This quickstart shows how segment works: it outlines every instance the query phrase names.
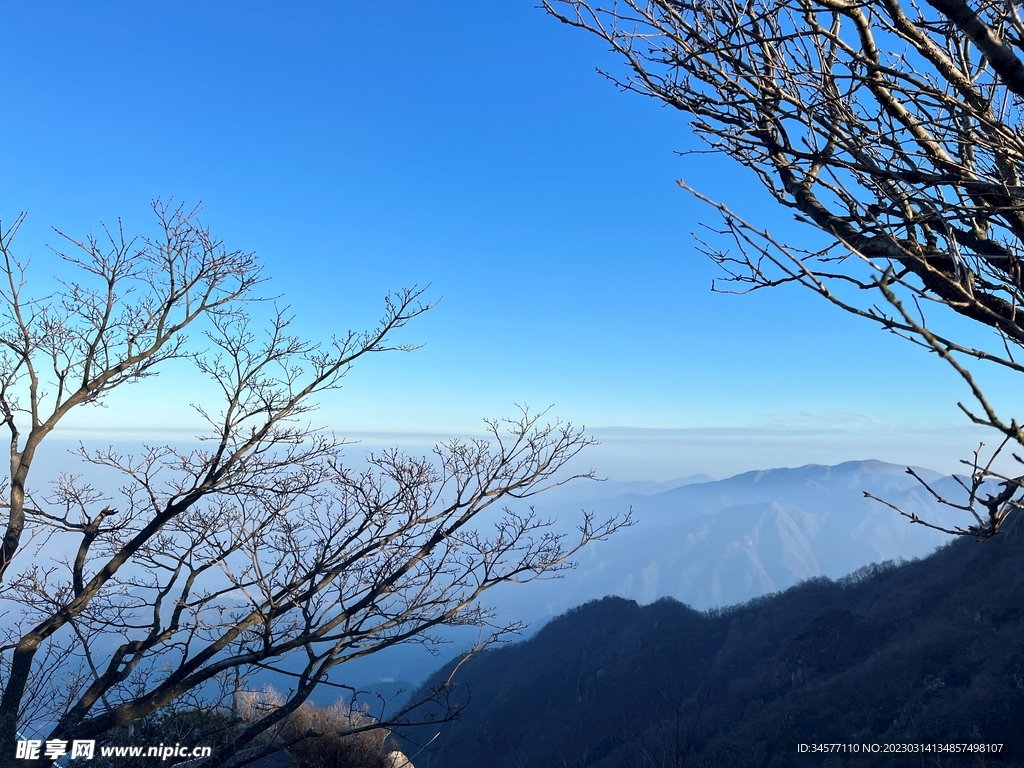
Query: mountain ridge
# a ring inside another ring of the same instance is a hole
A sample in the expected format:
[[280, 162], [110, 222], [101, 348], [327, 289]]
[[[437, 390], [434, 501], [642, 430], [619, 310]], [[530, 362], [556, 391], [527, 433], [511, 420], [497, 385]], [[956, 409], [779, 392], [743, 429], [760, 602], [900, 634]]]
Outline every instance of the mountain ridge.
[[[693, 483], [650, 495], [630, 494], [594, 500], [583, 506], [600, 518], [632, 508], [637, 524], [604, 542], [593, 543], [577, 555], [578, 568], [557, 582], [527, 585], [501, 592], [502, 614], [534, 621], [563, 612], [578, 603], [610, 594], [646, 602], [669, 596], [701, 609], [742, 602], [759, 595], [782, 590], [812, 575], [838, 578], [872, 562], [915, 558], [927, 555], [947, 539], [943, 533], [914, 524], [883, 503], [864, 497], [865, 490], [927, 520], [947, 527], [969, 523], [964, 514], [939, 504], [904, 467], [872, 459], [830, 466], [811, 464], [800, 467], [750, 471], [722, 480]], [[963, 490], [953, 479], [922, 467], [914, 471], [954, 500], [962, 500]], [[536, 509], [557, 519], [572, 520], [579, 516], [578, 505], [546, 504], [540, 498]]]

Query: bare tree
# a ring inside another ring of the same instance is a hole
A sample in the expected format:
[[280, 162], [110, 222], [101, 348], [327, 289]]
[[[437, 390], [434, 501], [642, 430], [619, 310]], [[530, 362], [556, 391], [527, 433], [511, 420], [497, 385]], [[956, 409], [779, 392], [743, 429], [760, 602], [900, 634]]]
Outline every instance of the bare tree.
[[681, 685], [676, 693], [670, 697], [668, 689], [660, 691], [662, 705], [658, 707], [651, 723], [645, 727], [637, 722], [627, 722], [623, 730], [623, 741], [633, 743], [630, 753], [631, 765], [640, 768], [686, 768], [693, 753], [697, 742], [695, 738], [711, 689], [710, 683], [701, 696], [696, 688], [692, 696], [684, 698], [684, 689]]
[[[12, 240], [22, 219], [0, 232], [2, 324], [0, 328], [0, 415], [10, 434], [9, 505], [0, 559], [0, 739], [3, 765], [15, 765], [15, 739], [88, 740], [183, 699], [214, 706], [232, 693], [232, 682], [252, 672], [275, 673], [289, 693], [283, 704], [236, 728], [215, 764], [223, 764], [298, 709], [339, 665], [398, 644], [437, 642], [431, 630], [450, 625], [490, 625], [478, 598], [498, 583], [530, 580], [566, 568], [571, 554], [588, 541], [604, 537], [628, 521], [581, 519], [578, 538], [568, 542], [531, 511], [499, 509], [502, 500], [522, 499], [566, 480], [562, 467], [591, 442], [580, 430], [524, 409], [514, 420], [488, 422], [489, 438], [440, 444], [429, 459], [391, 451], [370, 457], [368, 469], [354, 470], [342, 463], [342, 442], [306, 422], [318, 395], [336, 388], [353, 363], [368, 354], [412, 348], [390, 342], [393, 333], [430, 308], [416, 288], [387, 297], [380, 326], [313, 344], [290, 333], [287, 313], [277, 310], [261, 331], [250, 312], [262, 277], [253, 254], [228, 250], [197, 222], [196, 212], [155, 204], [159, 233], [152, 239], [128, 239], [119, 226], [100, 239], [72, 240], [57, 254], [77, 277], [65, 277], [53, 295], [30, 297], [23, 266], [12, 254]], [[86, 475], [60, 475], [49, 487], [31, 484], [33, 462], [41, 444], [73, 409], [100, 403], [119, 386], [143, 380], [175, 361], [191, 362], [219, 388], [221, 403], [194, 407], [209, 425], [197, 448], [150, 445], [139, 453], [79, 448]], [[104, 493], [86, 473], [114, 471], [121, 477], [118, 493]]]
[[[1024, 86], [1024, 27], [1016, 0], [906, 0], [617, 0], [607, 10], [579, 0], [543, 0], [549, 14], [600, 36], [627, 66], [623, 76], [607, 75], [625, 90], [651, 96], [688, 114], [693, 131], [707, 146], [748, 168], [775, 200], [818, 233], [808, 232], [812, 248], [782, 241], [680, 181], [680, 185], [717, 209], [724, 224], [710, 231], [721, 238], [699, 238], [700, 248], [725, 269], [726, 279], [717, 289], [742, 292], [796, 282], [846, 311], [870, 320], [945, 359], [969, 387], [974, 406], [959, 405], [971, 420], [999, 432], [1000, 451], [1009, 444], [1024, 445], [1024, 424], [999, 412], [977, 381], [979, 362], [1023, 374], [1024, 317], [1017, 314], [1024, 290], [1024, 186], [1024, 135], [1020, 132]], [[975, 523], [946, 532], [989, 538], [1020, 504], [1021, 475], [997, 473], [989, 457], [967, 460], [973, 479], [964, 482]], [[989, 330], [978, 342], [953, 315], [977, 322]], [[997, 494], [986, 491], [994, 477], [1002, 484]]]

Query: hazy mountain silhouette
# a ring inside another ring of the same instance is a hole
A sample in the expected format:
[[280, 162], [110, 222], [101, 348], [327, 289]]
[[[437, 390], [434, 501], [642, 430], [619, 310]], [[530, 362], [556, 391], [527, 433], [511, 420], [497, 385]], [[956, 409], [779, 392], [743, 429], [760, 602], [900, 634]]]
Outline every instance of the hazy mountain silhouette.
[[[573, 504], [544, 505], [544, 496], [537, 499], [537, 508], [563, 520], [577, 520], [581, 506], [603, 517], [632, 507], [638, 524], [604, 542], [591, 545], [577, 556], [579, 568], [558, 581], [504, 589], [495, 596], [503, 616], [534, 619], [555, 615], [590, 599], [616, 594], [643, 603], [670, 596], [700, 609], [737, 603], [786, 588], [813, 576], [841, 577], [871, 563], [926, 556], [947, 539], [945, 534], [911, 523], [892, 509], [864, 496], [865, 490], [935, 523], [951, 526], [972, 523], [964, 514], [939, 504], [904, 467], [877, 461], [856, 461], [830, 467], [820, 465], [749, 472], [723, 480], [683, 485], [664, 492], [643, 495], [635, 493]], [[918, 474], [951, 499], [962, 499], [964, 492], [954, 479], [920, 468]]]
[[[816, 513], [841, 511], [849, 507], [859, 507], [865, 490], [884, 498], [890, 494], [921, 490], [920, 484], [906, 472], [906, 467], [873, 460], [847, 462], [836, 466], [810, 465], [797, 468], [782, 468], [747, 472], [722, 480], [690, 484], [653, 494], [627, 494], [596, 500], [587, 507], [599, 513], [612, 513], [630, 504], [635, 508], [639, 526], [673, 525], [702, 515], [714, 514], [728, 508], [775, 501]], [[915, 469], [927, 482], [940, 481], [943, 475], [927, 469]]]

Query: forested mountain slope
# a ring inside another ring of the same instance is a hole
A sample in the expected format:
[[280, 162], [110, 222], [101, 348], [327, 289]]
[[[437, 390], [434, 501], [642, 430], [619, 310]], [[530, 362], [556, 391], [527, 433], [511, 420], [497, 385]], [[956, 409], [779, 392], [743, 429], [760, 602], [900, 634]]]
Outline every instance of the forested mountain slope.
[[[591, 602], [558, 617], [527, 641], [487, 652], [465, 664], [456, 675], [456, 694], [470, 700], [460, 721], [410, 733], [420, 744], [441, 733], [414, 761], [419, 768], [587, 766], [792, 766], [789, 740], [816, 742], [1003, 742], [1009, 750], [1016, 738], [1019, 757], [1004, 756], [1003, 764], [1024, 764], [1024, 575], [1024, 526], [1016, 519], [993, 541], [956, 540], [928, 558], [898, 566], [874, 566], [838, 582], [820, 578], [725, 611], [702, 613], [667, 598], [644, 607], [618, 597]], [[918, 755], [909, 762], [883, 757], [834, 758], [829, 765], [971, 765], [967, 759]], [[801, 765], [827, 764], [809, 757]], [[411, 755], [420, 748], [409, 743], [405, 751]]]

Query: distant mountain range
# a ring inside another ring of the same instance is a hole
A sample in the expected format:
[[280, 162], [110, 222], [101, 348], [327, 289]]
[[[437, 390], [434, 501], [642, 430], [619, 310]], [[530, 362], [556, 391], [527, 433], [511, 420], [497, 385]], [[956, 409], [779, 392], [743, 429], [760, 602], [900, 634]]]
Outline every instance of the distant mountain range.
[[[663, 482], [571, 482], [529, 500], [542, 515], [554, 519], [556, 527], [570, 534], [585, 509], [601, 517], [633, 511], [636, 525], [601, 542], [589, 545], [576, 556], [578, 567], [558, 579], [502, 585], [484, 599], [496, 609], [498, 622], [527, 621], [532, 632], [551, 618], [589, 600], [614, 595], [645, 604], [667, 596], [699, 609], [730, 605], [787, 588], [805, 579], [820, 576], [838, 578], [874, 562], [924, 557], [950, 537], [909, 521], [887, 506], [864, 497], [865, 490], [929, 521], [948, 526], [972, 523], [964, 514], [939, 504], [902, 466], [867, 459], [830, 466], [813, 465], [748, 472], [718, 481], [699, 475]], [[345, 666], [349, 681], [367, 687], [387, 677], [420, 682], [443, 661], [416, 647], [399, 647]], [[949, 500], [962, 500], [963, 490], [954, 479], [926, 469], [914, 470]], [[477, 638], [476, 631], [451, 631], [450, 655]]]
[[[588, 600], [612, 594], [645, 603], [670, 596], [698, 609], [734, 604], [786, 588], [802, 580], [817, 576], [840, 577], [870, 563], [924, 557], [949, 538], [944, 534], [913, 523], [890, 508], [864, 496], [867, 491], [927, 520], [947, 527], [972, 523], [964, 514], [938, 503], [904, 467], [871, 460], [828, 466], [817, 465], [749, 472], [719, 481], [694, 482], [695, 477], [676, 481], [665, 491], [653, 484], [631, 488], [629, 493], [573, 500], [539, 496], [536, 503], [538, 510], [564, 521], [578, 520], [581, 508], [594, 511], [600, 517], [633, 509], [636, 526], [583, 550], [577, 558], [580, 567], [560, 580], [513, 586], [496, 593], [495, 600], [506, 616], [534, 620], [562, 612]], [[954, 479], [926, 469], [914, 470], [946, 498], [962, 500], [964, 492]], [[593, 483], [558, 489], [566, 496], [573, 487], [592, 495], [601, 485]], [[625, 487], [621, 484], [608, 487], [609, 492]]]

